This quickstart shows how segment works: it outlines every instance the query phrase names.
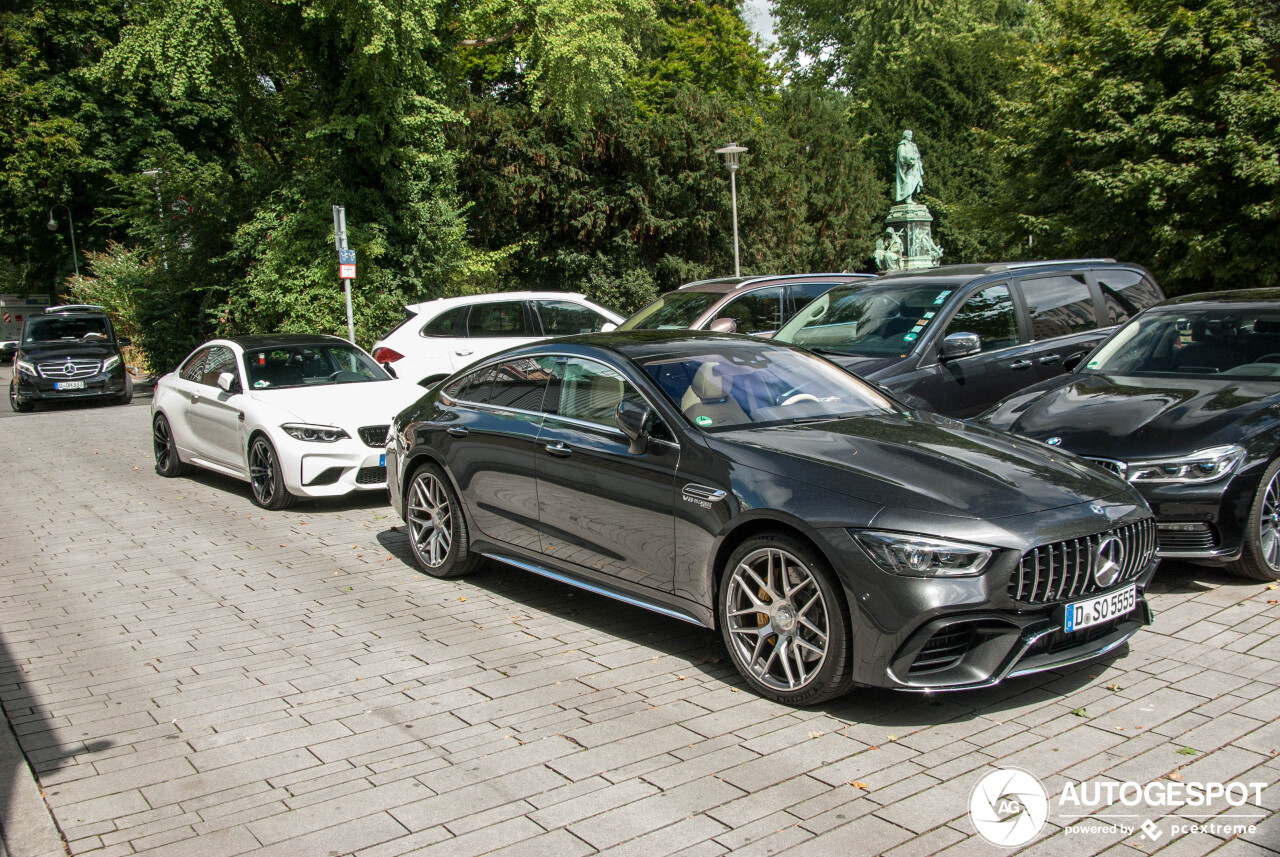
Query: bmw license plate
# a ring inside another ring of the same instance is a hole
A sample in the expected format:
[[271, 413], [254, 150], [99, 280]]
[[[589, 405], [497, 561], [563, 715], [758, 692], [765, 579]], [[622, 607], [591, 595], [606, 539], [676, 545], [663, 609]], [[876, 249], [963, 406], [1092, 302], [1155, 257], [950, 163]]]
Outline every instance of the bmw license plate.
[[1064, 619], [1064, 632], [1070, 632], [1105, 622], [1109, 620], [1130, 613], [1136, 606], [1136, 585], [1131, 585], [1120, 590], [1115, 591], [1083, 601], [1066, 605]]
[[379, 466], [386, 467], [386, 454], [384, 453], [380, 455], [380, 459]]
[[61, 382], [55, 382], [55, 389], [60, 391], [61, 390], [82, 389], [86, 386], [84, 381], [65, 381]]

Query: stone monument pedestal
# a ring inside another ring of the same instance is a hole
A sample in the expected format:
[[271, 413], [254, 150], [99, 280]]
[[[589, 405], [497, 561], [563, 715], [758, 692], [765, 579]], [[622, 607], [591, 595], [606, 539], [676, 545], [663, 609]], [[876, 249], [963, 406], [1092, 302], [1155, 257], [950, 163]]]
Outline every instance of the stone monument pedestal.
[[931, 225], [933, 218], [926, 205], [912, 202], [902, 202], [892, 206], [886, 219], [887, 226], [900, 235], [904, 248], [900, 268], [905, 269], [929, 268], [937, 265], [941, 255], [940, 249], [933, 242], [931, 236]]

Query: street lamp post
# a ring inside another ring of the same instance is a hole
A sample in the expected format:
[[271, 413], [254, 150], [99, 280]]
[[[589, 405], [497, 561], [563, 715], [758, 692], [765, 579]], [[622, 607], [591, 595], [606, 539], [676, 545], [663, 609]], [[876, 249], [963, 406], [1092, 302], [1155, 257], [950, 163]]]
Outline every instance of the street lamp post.
[[159, 182], [159, 176], [163, 171], [159, 169], [141, 171], [143, 175], [151, 176], [153, 180], [157, 205], [157, 213], [160, 223], [161, 233], [160, 237], [161, 243], [163, 268], [167, 271], [168, 266], [167, 261], [167, 244], [163, 232], [164, 215], [163, 217], [163, 206]]
[[56, 232], [60, 227], [53, 214], [54, 209], [60, 206], [66, 210], [69, 222], [69, 230], [75, 274], [79, 278], [78, 259], [74, 231], [74, 223], [71, 210], [65, 203], [57, 203], [49, 209], [49, 218], [45, 226], [52, 232]]
[[740, 276], [738, 222], [736, 196], [736, 173], [740, 165], [740, 155], [748, 151], [746, 147], [738, 146], [735, 142], [714, 151], [718, 154], [723, 154], [731, 177], [731, 192], [733, 219], [734, 257], [734, 277]]

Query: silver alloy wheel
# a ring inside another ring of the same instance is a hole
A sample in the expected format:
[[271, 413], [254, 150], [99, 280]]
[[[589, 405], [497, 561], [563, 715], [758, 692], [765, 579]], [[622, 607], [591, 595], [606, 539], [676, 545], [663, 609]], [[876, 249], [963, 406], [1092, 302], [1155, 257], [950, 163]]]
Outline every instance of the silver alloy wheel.
[[774, 690], [795, 691], [809, 684], [828, 658], [830, 613], [814, 574], [801, 560], [789, 552], [775, 548], [763, 548], [747, 554], [733, 571], [726, 598], [726, 620], [735, 652], [757, 680]]
[[260, 438], [254, 442], [250, 450], [249, 463], [252, 490], [259, 502], [265, 505], [271, 502], [277, 490], [272, 447], [264, 440]]
[[162, 470], [168, 470], [172, 453], [170, 429], [166, 420], [158, 419], [154, 422], [153, 431], [153, 446], [157, 467]]
[[452, 541], [452, 510], [445, 487], [434, 473], [425, 470], [416, 476], [410, 490], [408, 512], [410, 535], [419, 557], [431, 568], [440, 568], [448, 556]]
[[1280, 571], [1280, 470], [1272, 478], [1267, 486], [1263, 496], [1261, 512], [1259, 518], [1259, 553], [1272, 572]]

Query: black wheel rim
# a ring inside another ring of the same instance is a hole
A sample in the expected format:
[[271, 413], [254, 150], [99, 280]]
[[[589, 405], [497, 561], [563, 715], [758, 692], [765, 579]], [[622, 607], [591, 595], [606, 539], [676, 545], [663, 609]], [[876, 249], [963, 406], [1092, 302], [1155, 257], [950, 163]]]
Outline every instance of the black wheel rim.
[[269, 503], [273, 499], [276, 489], [275, 471], [272, 450], [265, 441], [257, 440], [251, 449], [249, 462], [252, 487], [255, 497], [262, 503]]
[[763, 548], [746, 555], [732, 572], [726, 598], [726, 621], [732, 646], [737, 657], [755, 679], [772, 690], [792, 692], [800, 690], [812, 683], [828, 658], [831, 614], [813, 572], [795, 554], [775, 548]]
[[173, 453], [171, 441], [171, 434], [167, 421], [160, 419], [154, 423], [153, 432], [153, 446], [157, 467], [162, 470], [168, 470], [171, 462]]
[[1261, 557], [1272, 572], [1280, 572], [1280, 472], [1277, 472], [1268, 483], [1263, 496], [1259, 525], [1259, 546]]

